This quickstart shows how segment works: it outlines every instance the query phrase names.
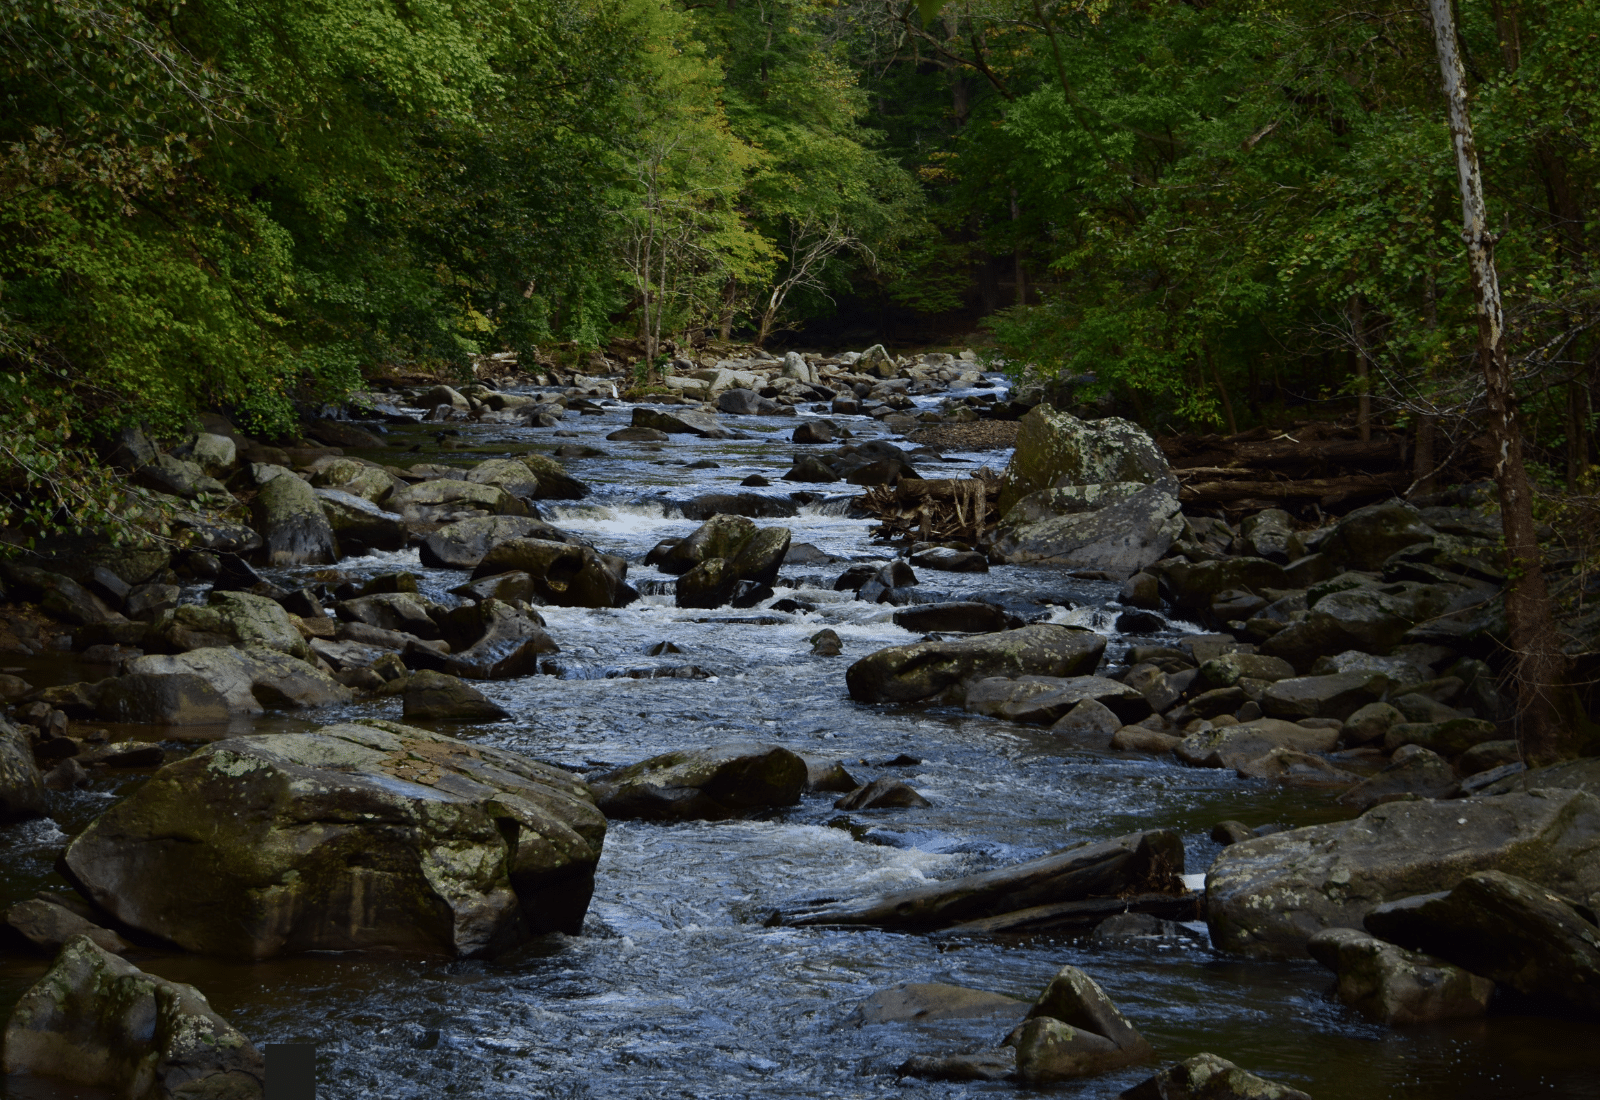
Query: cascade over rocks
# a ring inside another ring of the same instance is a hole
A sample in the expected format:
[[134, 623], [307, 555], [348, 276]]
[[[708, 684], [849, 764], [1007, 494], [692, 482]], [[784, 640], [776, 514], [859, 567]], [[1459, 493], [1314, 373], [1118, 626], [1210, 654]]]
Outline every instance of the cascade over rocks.
[[122, 922], [193, 951], [257, 959], [301, 951], [389, 948], [468, 956], [511, 944], [527, 934], [551, 930], [577, 933], [587, 907], [606, 824], [585, 783], [570, 774], [488, 746], [474, 745], [392, 722], [370, 721], [315, 730], [226, 739], [158, 770], [144, 785], [96, 819], [69, 845], [64, 864], [79, 889]]
[[26, 1074], [99, 1089], [135, 1100], [257, 1100], [264, 1095], [265, 1069], [263, 1059], [246, 1038], [212, 1010], [206, 998], [192, 986], [149, 975], [80, 934], [68, 942], [45, 977], [21, 998], [6, 1025], [2, 1053], [5, 1073]]

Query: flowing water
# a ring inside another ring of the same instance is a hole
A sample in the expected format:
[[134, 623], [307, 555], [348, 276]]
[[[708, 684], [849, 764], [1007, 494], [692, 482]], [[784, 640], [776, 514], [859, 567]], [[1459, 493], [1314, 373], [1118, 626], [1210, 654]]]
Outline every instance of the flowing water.
[[[547, 937], [492, 961], [325, 954], [246, 963], [147, 951], [133, 957], [143, 969], [197, 985], [255, 1043], [316, 1042], [322, 1097], [871, 1097], [1018, 1092], [1015, 1086], [898, 1081], [893, 1070], [908, 1056], [992, 1045], [1010, 1025], [984, 1021], [857, 1026], [851, 1012], [872, 991], [901, 982], [950, 982], [1032, 999], [1062, 964], [1080, 965], [1097, 979], [1168, 1062], [1206, 1049], [1328, 1100], [1383, 1097], [1600, 1097], [1600, 1035], [1592, 1024], [1508, 1015], [1444, 1026], [1394, 1031], [1367, 1023], [1329, 997], [1330, 976], [1314, 963], [1256, 963], [1214, 955], [1203, 938], [1156, 948], [1098, 948], [1064, 936], [965, 941], [911, 935], [765, 927], [773, 909], [807, 899], [871, 894], [1015, 862], [1073, 843], [1150, 827], [1176, 827], [1187, 837], [1188, 871], [1203, 872], [1219, 850], [1207, 835], [1218, 819], [1299, 825], [1339, 818], [1322, 794], [1290, 791], [1159, 760], [1085, 748], [1045, 732], [950, 710], [856, 706], [843, 690], [847, 663], [877, 648], [916, 640], [879, 609], [829, 590], [845, 562], [889, 557], [837, 498], [822, 496], [782, 523], [839, 561], [786, 567], [778, 594], [816, 605], [810, 612], [679, 610], [662, 594], [617, 610], [541, 609], [560, 648], [544, 675], [479, 686], [516, 716], [511, 721], [447, 730], [584, 773], [686, 746], [757, 739], [844, 761], [855, 778], [902, 777], [933, 801], [928, 809], [841, 814], [826, 794], [753, 820], [673, 825], [612, 823], [583, 935]], [[694, 530], [674, 503], [762, 472], [774, 486], [753, 491], [787, 499], [791, 418], [723, 418], [751, 438], [644, 445], [604, 441], [629, 415], [620, 405], [599, 416], [569, 416], [562, 428], [607, 453], [566, 463], [596, 490], [585, 502], [545, 504], [546, 518], [630, 559], [631, 583], [670, 580], [638, 563], [658, 539]], [[1117, 654], [1115, 587], [1043, 569], [1002, 566], [983, 576], [920, 572], [923, 589], [954, 599], [984, 594], [1027, 614], [1099, 629]], [[0, 828], [0, 904], [60, 883], [51, 865], [68, 837], [143, 777], [102, 778], [93, 790], [54, 795], [55, 819]], [[549, 430], [463, 425], [459, 452], [432, 453], [432, 428], [414, 430], [431, 460], [463, 463], [552, 442]], [[410, 568], [437, 600], [463, 575], [422, 569], [413, 550], [341, 563], [354, 577]], [[43, 974], [47, 959], [0, 953], [0, 1013]], [[58, 657], [15, 662], [35, 685], [106, 675]], [[1111, 1097], [1149, 1074], [1142, 1067], [1053, 1089], [1078, 1097]], [[0, 1098], [46, 1100], [92, 1096], [87, 1090], [0, 1077]], [[956, 476], [1006, 456], [948, 453], [946, 463], [918, 463], [927, 476]], [[712, 674], [706, 679], [629, 678], [627, 670], [688, 665]], [[807, 638], [825, 626], [840, 633], [843, 657], [812, 657]], [[400, 716], [397, 701], [317, 717]], [[252, 724], [261, 732], [317, 724], [277, 714]], [[877, 430], [866, 418], [836, 418], [865, 436]], [[682, 653], [646, 654], [665, 640]]]

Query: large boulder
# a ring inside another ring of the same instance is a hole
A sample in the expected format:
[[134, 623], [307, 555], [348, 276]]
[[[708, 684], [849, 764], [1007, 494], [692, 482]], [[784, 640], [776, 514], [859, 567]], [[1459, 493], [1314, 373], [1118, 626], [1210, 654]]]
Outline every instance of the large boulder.
[[1594, 922], [1594, 909], [1516, 875], [1494, 870], [1470, 875], [1448, 891], [1400, 900], [1374, 909], [1366, 918], [1366, 928], [1387, 940], [1436, 955], [1545, 1003], [1559, 1002], [1590, 1016], [1600, 1016], [1600, 927]]
[[305, 640], [290, 619], [287, 611], [273, 600], [246, 592], [212, 590], [206, 604], [186, 604], [158, 615], [145, 637], [144, 645], [147, 650], [181, 652], [210, 647], [255, 645], [307, 659], [310, 653]]
[[1121, 418], [1108, 418], [1093, 422], [1082, 421], [1047, 404], [1039, 404], [1021, 419], [1015, 450], [1004, 475], [999, 502], [1000, 513], [1004, 517], [1023, 497], [1043, 489], [1135, 481], [1148, 485], [1171, 480], [1171, 472], [1164, 455], [1145, 431]]
[[267, 565], [276, 566], [331, 563], [337, 560], [338, 554], [334, 531], [313, 488], [285, 467], [259, 464], [254, 469], [259, 488], [252, 505], [256, 528], [265, 542], [259, 554]]
[[63, 861], [76, 886], [120, 921], [192, 951], [259, 959], [290, 952], [382, 948], [469, 955], [495, 949], [532, 932], [580, 930], [606, 826], [585, 784], [570, 774], [485, 745], [473, 745], [397, 723], [371, 722], [219, 741], [157, 771], [144, 785], [96, 819], [72, 842]]
[[98, 596], [71, 578], [39, 567], [10, 560], [0, 560], [0, 573], [9, 588], [37, 604], [41, 610], [59, 620], [78, 625], [122, 621], [124, 617], [104, 603]]
[[535, 538], [546, 541], [579, 544], [580, 540], [537, 518], [525, 516], [490, 516], [471, 518], [448, 524], [427, 536], [419, 548], [421, 564], [432, 567], [471, 570], [476, 568], [491, 549], [503, 542], [518, 538]]
[[527, 573], [531, 577], [539, 600], [558, 606], [601, 608], [624, 606], [637, 595], [625, 582], [626, 563], [618, 559], [603, 557], [588, 545], [549, 541], [539, 538], [514, 538], [500, 543], [488, 551], [471, 574], [474, 579], [515, 571]]
[[655, 820], [714, 819], [736, 817], [764, 808], [796, 805], [807, 783], [806, 761], [791, 751], [775, 745], [734, 744], [665, 754], [590, 778], [589, 782], [601, 810], [610, 818], [641, 818]]
[[1036, 624], [1009, 631], [890, 647], [875, 652], [853, 663], [845, 674], [850, 697], [859, 702], [913, 702], [942, 697], [960, 703], [967, 683], [990, 677], [1052, 676], [1067, 677], [1091, 673], [1098, 664], [1107, 642], [1103, 635], [1053, 624]]
[[1237, 768], [1277, 750], [1305, 753], [1328, 752], [1336, 745], [1338, 730], [1312, 729], [1278, 719], [1260, 718], [1252, 721], [1196, 733], [1184, 737], [1174, 748], [1174, 754], [1184, 763], [1198, 767]]
[[1209, 612], [1218, 595], [1224, 591], [1246, 589], [1256, 592], [1266, 588], [1286, 589], [1295, 587], [1286, 576], [1283, 565], [1266, 559], [1249, 557], [1229, 557], [1193, 562], [1180, 558], [1166, 560], [1149, 570], [1157, 574], [1174, 606], [1180, 610], [1204, 614]]
[[[305, 709], [350, 702], [352, 692], [313, 665], [265, 646], [207, 647], [176, 655], [145, 655], [127, 662], [124, 675], [103, 686], [96, 713], [105, 721], [182, 725], [226, 721], [230, 716], [261, 714], [267, 706], [276, 709]], [[220, 719], [214, 715], [217, 700], [227, 709]], [[215, 699], [197, 686], [191, 677], [210, 687]], [[171, 687], [163, 687], [162, 681], [173, 681]]]
[[246, 1038], [218, 1015], [195, 987], [147, 974], [81, 935], [69, 940], [46, 975], [20, 999], [8, 1020], [4, 1034], [3, 1063], [5, 1073], [54, 1079], [136, 1100], [257, 1100], [264, 1095], [264, 1060]]
[[4, 717], [0, 717], [0, 822], [44, 815], [47, 807], [42, 775], [34, 759], [28, 737], [9, 723]]
[[1390, 686], [1389, 678], [1380, 672], [1353, 671], [1328, 675], [1278, 679], [1263, 693], [1260, 703], [1263, 713], [1268, 716], [1290, 721], [1309, 718], [1349, 719], [1360, 709], [1381, 700]]
[[517, 460], [537, 479], [537, 491], [533, 494], [536, 499], [556, 499], [573, 500], [585, 498], [590, 491], [587, 485], [570, 475], [562, 465], [545, 455], [530, 453], [519, 456]]
[[430, 613], [432, 606], [419, 595], [409, 592], [385, 592], [341, 601], [334, 607], [338, 618], [346, 622], [357, 622], [387, 630], [407, 633], [422, 639], [438, 639], [441, 635], [438, 625]]
[[163, 453], [158, 455], [155, 461], [134, 471], [132, 479], [136, 484], [156, 492], [189, 499], [212, 497], [224, 500], [228, 498], [227, 488], [223, 483], [208, 475], [198, 463]]
[[358, 541], [371, 549], [393, 551], [404, 549], [408, 540], [408, 528], [400, 516], [382, 508], [372, 501], [343, 489], [318, 488], [313, 491], [337, 539]]
[[1174, 482], [1151, 484], [1133, 481], [1040, 489], [1021, 498], [1005, 514], [994, 535], [993, 556], [1007, 563], [1041, 562], [1071, 569], [1091, 569], [1130, 575], [1143, 570], [1165, 556], [1183, 526]]
[[1441, 958], [1406, 950], [1356, 929], [1329, 928], [1311, 937], [1307, 945], [1311, 955], [1337, 974], [1337, 992], [1341, 1001], [1385, 1025], [1411, 1025], [1484, 1015], [1495, 982], [1452, 965]]
[[692, 533], [669, 548], [654, 563], [662, 572], [678, 575], [686, 573], [700, 563], [713, 558], [732, 560], [744, 545], [754, 538], [759, 529], [753, 521], [741, 515], [719, 514], [711, 517]]
[[432, 670], [421, 670], [407, 676], [401, 690], [404, 718], [411, 719], [464, 722], [480, 722], [497, 721], [510, 717], [509, 713], [460, 678]]
[[335, 489], [375, 504], [384, 504], [404, 483], [384, 469], [354, 459], [334, 458], [316, 467], [310, 482], [317, 488]]
[[1309, 597], [1318, 591], [1314, 588], [1307, 598], [1311, 606], [1305, 618], [1275, 633], [1263, 643], [1260, 652], [1285, 659], [1304, 672], [1319, 658], [1352, 650], [1382, 656], [1401, 642], [1414, 624], [1451, 610], [1454, 598], [1467, 592], [1454, 586], [1420, 584], [1409, 582], [1390, 585], [1362, 585], [1329, 593], [1311, 602]]
[[498, 487], [515, 496], [527, 499], [535, 498], [539, 490], [539, 480], [530, 468], [520, 461], [509, 459], [487, 459], [466, 473], [466, 480], [473, 483]]
[[1222, 950], [1254, 957], [1304, 957], [1310, 937], [1328, 927], [1360, 928], [1366, 915], [1382, 903], [1417, 894], [1451, 889], [1468, 876], [1484, 870], [1509, 869], [1549, 889], [1589, 903], [1600, 899], [1600, 801], [1586, 792], [1540, 790], [1488, 798], [1391, 802], [1375, 807], [1354, 820], [1306, 827], [1243, 841], [1223, 850], [1207, 875], [1207, 915], [1214, 944]]
[[517, 497], [496, 485], [482, 484], [454, 478], [444, 478], [419, 482], [391, 496], [387, 506], [399, 512], [407, 521], [424, 523], [447, 521], [486, 515], [528, 515], [527, 506]]

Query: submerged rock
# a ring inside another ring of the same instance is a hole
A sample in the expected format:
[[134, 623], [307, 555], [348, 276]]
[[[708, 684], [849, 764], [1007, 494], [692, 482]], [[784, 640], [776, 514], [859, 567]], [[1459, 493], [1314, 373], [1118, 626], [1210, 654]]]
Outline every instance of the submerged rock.
[[570, 774], [491, 747], [467, 743], [396, 723], [374, 721], [219, 741], [159, 770], [145, 784], [92, 822], [68, 847], [64, 865], [81, 890], [120, 921], [194, 951], [251, 958], [305, 951], [386, 948], [471, 955], [506, 945], [531, 932], [580, 929], [606, 827], [585, 783]]
[[1122, 1100], [1313, 1100], [1310, 1095], [1300, 1090], [1265, 1079], [1213, 1054], [1202, 1053], [1166, 1069], [1138, 1085], [1121, 1093]]
[[665, 754], [589, 779], [598, 805], [607, 817], [662, 820], [735, 818], [762, 808], [797, 805], [809, 775], [805, 760], [789, 750], [774, 745], [734, 744]]
[[835, 809], [852, 810], [916, 808], [930, 807], [932, 803], [904, 781], [890, 777], [881, 777], [846, 794], [834, 803]]
[[1307, 945], [1310, 954], [1338, 976], [1337, 991], [1342, 1002], [1387, 1025], [1401, 1026], [1484, 1015], [1495, 983], [1430, 955], [1416, 953], [1378, 939], [1365, 932], [1347, 928], [1329, 928], [1311, 937]]
[[95, 944], [87, 935], [70, 940], [44, 978], [20, 999], [5, 1027], [3, 1057], [5, 1072], [43, 1077], [106, 1090], [133, 1100], [255, 1100], [264, 1094], [264, 1061], [247, 1039], [213, 1011], [204, 996], [195, 987], [150, 975]]
[[1451, 888], [1478, 871], [1508, 868], [1549, 889], [1587, 901], [1600, 892], [1600, 800], [1584, 791], [1537, 791], [1443, 802], [1397, 801], [1374, 807], [1355, 820], [1288, 830], [1225, 847], [1207, 875], [1207, 916], [1214, 944], [1223, 951], [1268, 958], [1304, 957], [1309, 937], [1329, 927], [1360, 928], [1365, 917], [1383, 902]]
[[859, 1005], [850, 1018], [857, 1026], [897, 1022], [922, 1023], [951, 1019], [1007, 1017], [1021, 1021], [1027, 1010], [1027, 1003], [1002, 994], [942, 983], [903, 983], [872, 994]]

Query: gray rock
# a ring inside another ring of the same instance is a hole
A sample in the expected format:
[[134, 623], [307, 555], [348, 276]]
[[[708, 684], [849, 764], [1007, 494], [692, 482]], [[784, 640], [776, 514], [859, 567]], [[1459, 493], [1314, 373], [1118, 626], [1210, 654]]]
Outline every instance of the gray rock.
[[687, 434], [705, 438], [726, 438], [729, 434], [713, 415], [700, 412], [672, 411], [646, 406], [635, 406], [632, 415], [632, 426], [654, 429], [669, 434]]
[[625, 564], [620, 559], [604, 558], [589, 546], [549, 541], [537, 538], [513, 538], [500, 543], [489, 550], [472, 573], [473, 579], [514, 571], [525, 572], [531, 577], [541, 601], [558, 606], [601, 608], [624, 606], [638, 595], [624, 582]]
[[492, 549], [504, 542], [519, 538], [534, 538], [545, 541], [578, 544], [582, 541], [537, 518], [524, 516], [493, 516], [466, 519], [449, 524], [426, 537], [419, 549], [422, 564], [431, 567], [474, 570]]
[[204, 497], [229, 498], [226, 486], [215, 478], [208, 475], [198, 463], [182, 459], [164, 453], [158, 455], [152, 463], [142, 466], [134, 472], [132, 479], [136, 484], [156, 492], [189, 499]]
[[973, 681], [967, 685], [964, 706], [968, 712], [1024, 723], [1051, 724], [1062, 718], [1082, 701], [1094, 700], [1115, 711], [1126, 715], [1126, 721], [1136, 721], [1150, 714], [1149, 705], [1144, 696], [1133, 688], [1113, 680], [1095, 676], [1073, 677], [1033, 677], [1013, 679], [994, 677]]
[[711, 517], [687, 537], [666, 548], [657, 560], [650, 562], [666, 573], [682, 575], [702, 562], [714, 558], [732, 560], [760, 529], [750, 518], [728, 514], [719, 514]]
[[[132, 946], [114, 931], [104, 928], [50, 895], [40, 894], [34, 898], [16, 903], [7, 910], [5, 917], [7, 925], [39, 948], [53, 952], [58, 951], [76, 936], [85, 935], [105, 951], [115, 954], [124, 954]], [[77, 908], [88, 909], [80, 903]]]
[[1300, 549], [1293, 537], [1293, 522], [1288, 513], [1280, 509], [1268, 509], [1245, 518], [1240, 525], [1240, 537], [1245, 545], [1247, 552], [1253, 556], [1286, 563], [1293, 557], [1302, 556], [1291, 552], [1291, 548]]
[[986, 555], [975, 551], [962, 551], [947, 547], [934, 547], [911, 554], [909, 560], [912, 565], [936, 570], [954, 572], [988, 572], [989, 564]]
[[481, 484], [456, 478], [444, 478], [416, 483], [393, 495], [386, 504], [411, 523], [429, 523], [492, 515], [528, 515], [528, 507], [522, 500], [496, 485]]
[[737, 817], [759, 809], [797, 804], [807, 781], [807, 766], [797, 754], [775, 745], [735, 744], [669, 753], [590, 778], [598, 806], [610, 818], [641, 818], [655, 820], [712, 819]]
[[995, 533], [991, 552], [1006, 563], [1045, 563], [1072, 569], [1086, 569], [1130, 574], [1142, 571], [1165, 555], [1182, 527], [1174, 483], [1123, 482], [1038, 490], [1020, 499], [1004, 516]]
[[1457, 756], [1482, 743], [1499, 739], [1501, 735], [1495, 723], [1482, 719], [1466, 717], [1458, 717], [1435, 722], [1405, 722], [1392, 724], [1384, 735], [1384, 751], [1393, 752], [1406, 745], [1419, 745], [1445, 756]]
[[1343, 722], [1365, 705], [1381, 700], [1390, 685], [1388, 679], [1380, 673], [1352, 672], [1323, 676], [1313, 676], [1279, 680], [1267, 688], [1260, 701], [1263, 712], [1266, 716], [1293, 721], [1304, 718], [1332, 718]]
[[1313, 1100], [1310, 1095], [1300, 1090], [1265, 1079], [1213, 1054], [1203, 1053], [1163, 1070], [1155, 1076], [1120, 1094], [1123, 1100]]
[[1146, 913], [1126, 912], [1107, 918], [1096, 925], [1089, 942], [1096, 947], [1124, 946], [1167, 945], [1178, 943], [1197, 943], [1200, 939], [1198, 934], [1175, 921], [1165, 919]]
[[1336, 973], [1339, 1000], [1379, 1022], [1395, 1027], [1447, 1020], [1484, 1016], [1495, 983], [1433, 956], [1409, 951], [1351, 928], [1329, 928], [1311, 937], [1307, 944], [1311, 956]]
[[1238, 768], [1277, 749], [1286, 749], [1302, 753], [1328, 752], [1337, 744], [1337, 730], [1312, 729], [1279, 719], [1264, 718], [1188, 735], [1172, 749], [1180, 760], [1192, 766]]
[[1051, 725], [1052, 732], [1063, 734], [1074, 734], [1107, 739], [1111, 738], [1125, 723], [1111, 708], [1098, 699], [1088, 698], [1078, 703]]
[[1147, 610], [1157, 610], [1161, 607], [1160, 582], [1154, 575], [1144, 572], [1137, 572], [1124, 583], [1119, 595], [1119, 601], [1127, 606]]
[[548, 456], [534, 453], [525, 453], [517, 457], [516, 461], [533, 474], [537, 481], [537, 490], [531, 494], [535, 500], [577, 500], [587, 497], [590, 491], [588, 486], [573, 476], [559, 463]]
[[[262, 646], [250, 645], [239, 647], [206, 647], [175, 655], [146, 655], [128, 662], [125, 676], [113, 681], [99, 701], [99, 711], [104, 720], [186, 724], [213, 721], [214, 699], [187, 679], [192, 676], [206, 684], [225, 705], [229, 715], [262, 714], [265, 708], [305, 709], [350, 702], [351, 692], [312, 664]], [[156, 682], [175, 678], [177, 686], [163, 690]]]
[[1420, 745], [1408, 745], [1395, 752], [1390, 762], [1382, 771], [1360, 782], [1339, 796], [1340, 803], [1366, 809], [1379, 804], [1404, 798], [1444, 798], [1455, 792], [1458, 786], [1455, 771], [1443, 757]]
[[842, 642], [838, 634], [830, 628], [826, 628], [810, 637], [809, 641], [812, 646], [812, 654], [816, 656], [828, 657], [839, 656], [842, 652]]
[[732, 415], [757, 415], [760, 411], [760, 396], [753, 390], [741, 387], [726, 390], [719, 394], [716, 401], [719, 411]]
[[176, 608], [182, 591], [177, 585], [161, 583], [148, 583], [136, 586], [131, 590], [123, 609], [126, 616], [134, 621], [152, 621], [165, 612]]
[[250, 593], [212, 590], [205, 605], [185, 604], [159, 615], [151, 625], [144, 643], [146, 650], [182, 652], [203, 648], [256, 645], [304, 658], [310, 653], [307, 643], [282, 606], [270, 599]]
[[1318, 549], [1333, 560], [1366, 569], [1377, 569], [1397, 551], [1417, 543], [1429, 541], [1438, 533], [1425, 523], [1417, 509], [1396, 500], [1367, 506], [1352, 512], [1339, 521]]
[[1382, 742], [1390, 727], [1405, 720], [1403, 715], [1396, 708], [1385, 702], [1372, 702], [1359, 707], [1346, 718], [1341, 733], [1341, 742], [1349, 747]]
[[45, 977], [21, 997], [5, 1027], [3, 1057], [6, 1072], [61, 1080], [129, 1097], [171, 1097], [175, 1100], [259, 1100], [264, 1091], [264, 1061], [248, 1040], [212, 1010], [204, 996], [195, 987], [149, 975], [98, 946], [87, 935], [70, 939]]
[[850, 697], [860, 702], [911, 702], [941, 696], [964, 696], [964, 684], [992, 676], [1070, 676], [1091, 671], [1098, 663], [1107, 640], [1096, 633], [1050, 624], [1038, 624], [1004, 632], [885, 648], [858, 660], [847, 670], [846, 679]]
[[806, 793], [830, 793], [847, 794], [857, 789], [860, 785], [846, 770], [842, 761], [801, 755], [807, 767], [807, 776], [805, 788]]
[[1347, 787], [1359, 780], [1360, 776], [1340, 768], [1322, 757], [1286, 748], [1280, 747], [1237, 765], [1236, 772], [1241, 778], [1266, 780], [1290, 786], [1332, 786]]
[[405, 678], [402, 694], [404, 718], [411, 719], [463, 722], [488, 722], [510, 718], [509, 712], [457, 677], [430, 670], [419, 670]]
[[358, 541], [371, 549], [393, 551], [404, 549], [410, 533], [404, 521], [399, 515], [385, 510], [369, 500], [340, 489], [319, 488], [313, 491], [336, 538]]
[[467, 472], [466, 481], [473, 483], [498, 487], [514, 496], [526, 499], [535, 499], [538, 495], [540, 486], [538, 478], [529, 467], [522, 462], [512, 459], [490, 459], [482, 462]]
[[1091, 978], [1074, 966], [1064, 966], [1039, 998], [1017, 1036], [1017, 1076], [1022, 1083], [1036, 1086], [1073, 1078], [1100, 1074], [1153, 1059], [1155, 1052]]
[[1158, 575], [1176, 608], [1190, 612], [1208, 613], [1218, 594], [1229, 589], [1249, 589], [1257, 592], [1267, 588], [1290, 589], [1295, 586], [1287, 579], [1283, 565], [1265, 559], [1246, 557], [1232, 557], [1194, 562], [1178, 559], [1165, 560], [1149, 570]]
[[792, 437], [793, 443], [805, 445], [826, 444], [834, 442], [835, 437], [832, 426], [825, 421], [808, 420], [797, 426]]
[[932, 803], [902, 780], [889, 777], [882, 777], [859, 787], [835, 801], [834, 808], [845, 810], [894, 809], [931, 807]]
[[897, 611], [892, 615], [895, 624], [909, 631], [920, 633], [990, 633], [1004, 631], [1007, 626], [1007, 617], [1002, 609], [991, 604], [975, 601], [954, 601], [914, 605]]
[[1199, 669], [1199, 677], [1212, 687], [1228, 687], [1237, 684], [1241, 678], [1276, 682], [1294, 677], [1296, 671], [1288, 662], [1269, 656], [1236, 652], [1225, 654], [1202, 664]]
[[68, 848], [65, 863], [79, 889], [122, 922], [198, 952], [252, 958], [302, 951], [387, 948], [471, 955], [505, 945], [530, 932], [579, 930], [588, 901], [606, 825], [585, 784], [572, 775], [485, 745], [473, 745], [396, 723], [372, 721], [309, 731], [227, 739], [164, 767], [135, 792], [97, 818]]
[[1365, 917], [1368, 930], [1399, 945], [1431, 953], [1541, 1001], [1557, 1001], [1588, 1015], [1600, 1015], [1600, 926], [1596, 926], [1594, 909], [1536, 883], [1496, 869], [1469, 875], [1448, 891], [1410, 898], [1376, 908]]
[[70, 623], [80, 625], [123, 621], [124, 616], [110, 608], [95, 594], [69, 577], [14, 560], [0, 560], [0, 576], [11, 590], [37, 604], [42, 611], [54, 618]]
[[457, 608], [441, 617], [441, 629], [449, 639], [450, 653], [441, 652], [424, 644], [408, 643], [404, 657], [409, 667], [443, 672], [454, 676], [480, 680], [505, 680], [535, 674], [539, 656], [559, 652], [559, 647], [544, 629], [544, 621], [537, 613], [499, 599], [485, 598], [474, 606]]
[[1588, 901], [1600, 891], [1600, 800], [1583, 791], [1540, 791], [1440, 802], [1393, 802], [1375, 807], [1354, 820], [1284, 831], [1224, 848], [1207, 876], [1207, 915], [1214, 944], [1221, 950], [1258, 957], [1303, 957], [1309, 937], [1327, 927], [1360, 927], [1365, 916], [1382, 903], [1411, 895], [1449, 889], [1477, 871], [1510, 868], [1551, 890]]
[[820, 458], [811, 454], [795, 455], [791, 469], [782, 475], [782, 479], [788, 481], [815, 483], [828, 483], [840, 481], [840, 476]]
[[35, 761], [28, 737], [9, 723], [4, 717], [0, 717], [0, 822], [44, 815], [47, 807], [43, 778]]
[[342, 600], [335, 607], [338, 618], [347, 622], [357, 622], [387, 630], [403, 632], [425, 639], [438, 639], [440, 635], [439, 627], [430, 613], [430, 605], [419, 596], [408, 592], [390, 592]]
[[252, 506], [256, 528], [264, 540], [261, 556], [267, 565], [276, 566], [333, 563], [338, 556], [334, 531], [315, 492], [311, 486], [283, 467], [256, 467], [257, 479], [261, 484]]

